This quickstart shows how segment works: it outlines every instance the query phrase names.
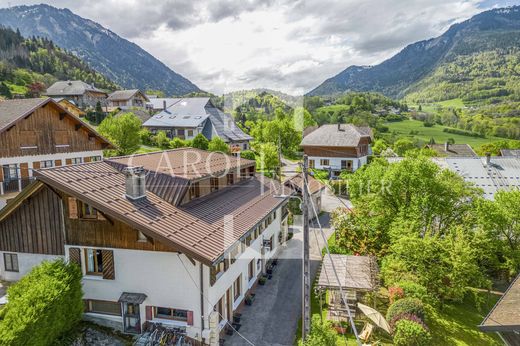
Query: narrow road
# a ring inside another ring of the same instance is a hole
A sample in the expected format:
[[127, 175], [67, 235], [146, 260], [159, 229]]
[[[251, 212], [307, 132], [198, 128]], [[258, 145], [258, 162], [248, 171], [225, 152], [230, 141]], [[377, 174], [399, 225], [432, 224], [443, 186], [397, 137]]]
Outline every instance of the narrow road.
[[[245, 306], [242, 312], [241, 328], [239, 332], [244, 338], [236, 333], [232, 336], [226, 338], [224, 345], [250, 345], [249, 341], [256, 346], [289, 346], [293, 345], [298, 322], [301, 317], [302, 281], [302, 267], [301, 263], [302, 253], [302, 232], [301, 227], [293, 227], [294, 237], [286, 245], [279, 255], [279, 260], [272, 279], [267, 282], [265, 286], [258, 286], [255, 292], [256, 298], [252, 306]], [[315, 276], [321, 259], [321, 250], [324, 246], [320, 230], [312, 228], [310, 236], [311, 258], [311, 268], [312, 280]], [[320, 218], [324, 231], [326, 239], [332, 234], [329, 224], [329, 213], [324, 213]]]

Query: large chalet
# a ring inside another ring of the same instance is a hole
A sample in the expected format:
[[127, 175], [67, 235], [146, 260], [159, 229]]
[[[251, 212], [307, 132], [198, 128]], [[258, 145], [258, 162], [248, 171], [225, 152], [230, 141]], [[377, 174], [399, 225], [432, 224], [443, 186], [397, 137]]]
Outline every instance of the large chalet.
[[33, 177], [33, 171], [40, 168], [60, 166], [102, 160], [104, 149], [114, 148], [111, 144], [88, 125], [50, 98], [38, 98], [34, 99], [21, 99], [0, 101], [0, 209], [5, 205], [7, 200], [13, 197], [29, 184]]
[[16, 280], [42, 260], [60, 257], [78, 264], [83, 272], [83, 286], [86, 318], [118, 328], [129, 333], [141, 333], [144, 321], [175, 327], [190, 338], [215, 346], [228, 320], [232, 322], [234, 314], [287, 237], [287, 196], [293, 192], [275, 181], [255, 175], [255, 162], [236, 157], [189, 148], [183, 148], [162, 152], [124, 157], [64, 167], [41, 169], [34, 173], [38, 178], [0, 212], [0, 277], [5, 280]]
[[45, 95], [54, 98], [65, 98], [81, 108], [95, 107], [98, 102], [102, 105], [105, 103], [108, 95], [105, 91], [99, 89], [94, 86], [79, 80], [74, 81], [57, 81], [47, 89]]

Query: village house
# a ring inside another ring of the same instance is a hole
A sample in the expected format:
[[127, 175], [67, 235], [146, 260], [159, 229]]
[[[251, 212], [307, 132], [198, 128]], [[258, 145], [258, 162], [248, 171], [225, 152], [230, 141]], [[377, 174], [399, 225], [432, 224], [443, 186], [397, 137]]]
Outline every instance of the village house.
[[85, 116], [86, 112], [81, 109], [74, 104], [74, 102], [64, 98], [57, 98], [53, 100], [55, 101], [68, 111], [74, 115], [81, 118]]
[[49, 87], [44, 95], [54, 98], [64, 98], [74, 102], [75, 105], [83, 109], [90, 107], [94, 108], [99, 101], [101, 105], [104, 105], [108, 96], [107, 93], [89, 84], [82, 81], [58, 81]]
[[130, 109], [135, 108], [145, 108], [146, 104], [150, 101], [144, 93], [137, 89], [130, 90], [119, 90], [112, 93], [108, 96], [107, 101], [107, 107], [118, 107], [122, 110]]
[[[273, 180], [255, 175], [255, 163], [241, 158], [189, 148], [183, 148], [163, 152], [116, 158], [104, 161], [38, 170], [36, 181], [0, 212], [0, 277], [5, 280], [19, 279], [24, 273], [43, 259], [61, 257], [78, 264], [82, 269], [85, 307], [85, 318], [120, 329], [128, 333], [141, 333], [145, 322], [167, 326], [188, 337], [213, 345], [218, 345], [219, 335], [234, 321], [235, 314], [279, 250], [287, 236], [287, 198], [292, 192]], [[30, 227], [26, 222], [27, 218], [32, 220]]]
[[311, 127], [304, 130], [304, 136], [300, 145], [309, 159], [309, 165], [310, 169], [330, 170], [335, 177], [343, 171], [353, 172], [367, 163], [367, 158], [371, 153], [372, 133], [370, 128], [366, 127], [360, 127], [349, 124], [330, 124], [317, 127]]
[[142, 125], [147, 128], [153, 133], [164, 130], [169, 138], [192, 139], [199, 134], [203, 134], [209, 140], [216, 136], [222, 138], [230, 147], [232, 152], [238, 152], [242, 150], [247, 150], [250, 148], [249, 143], [253, 138], [246, 134], [236, 125], [231, 115], [223, 112], [212, 104], [210, 98], [206, 97], [197, 97], [193, 98], [165, 99], [150, 99], [154, 111], [162, 101], [162, 106], [161, 111], [153, 116]]
[[428, 144], [426, 147], [436, 152], [439, 157], [478, 157], [474, 150], [472, 149], [470, 145], [466, 144], [451, 144], [447, 142], [443, 144]]
[[39, 98], [35, 99], [27, 99], [7, 100], [0, 102], [0, 209], [12, 198], [31, 182], [34, 170], [41, 168], [69, 165], [85, 162], [98, 161], [102, 160], [104, 149], [114, 148], [111, 144], [88, 125], [50, 98]]

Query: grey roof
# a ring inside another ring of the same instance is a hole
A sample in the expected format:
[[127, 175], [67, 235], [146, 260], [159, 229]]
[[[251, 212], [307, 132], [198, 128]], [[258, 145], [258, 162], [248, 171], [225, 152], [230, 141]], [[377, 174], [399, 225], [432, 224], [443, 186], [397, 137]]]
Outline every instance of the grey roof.
[[166, 102], [166, 108], [167, 108], [180, 101], [182, 99], [178, 98], [150, 98], [149, 96], [149, 100], [146, 105], [150, 108], [157, 110], [165, 108], [164, 107], [164, 102]]
[[206, 98], [186, 98], [176, 99], [177, 101], [173, 103], [164, 110], [155, 115], [144, 123], [143, 126], [150, 127], [197, 127], [202, 126], [204, 122], [209, 116], [206, 107], [209, 102], [209, 98], [205, 97]]
[[57, 81], [46, 90], [46, 95], [55, 97], [58, 96], [64, 96], [83, 95], [85, 92], [90, 91], [101, 93], [105, 93], [105, 92], [93, 86], [82, 81]]
[[520, 157], [520, 149], [502, 149], [500, 150], [501, 156], [507, 156]]
[[357, 147], [362, 137], [366, 137], [371, 138], [371, 132], [369, 129], [362, 127], [358, 127], [351, 124], [330, 124], [326, 125], [323, 125], [306, 135], [303, 139], [300, 145], [303, 146], [315, 146], [338, 147]]
[[476, 157], [478, 156], [471, 147], [467, 144], [448, 144], [448, 151], [445, 144], [430, 144], [426, 146], [437, 152], [440, 156], [457, 157]]
[[34, 111], [34, 110], [50, 100], [49, 98], [34, 98], [30, 99], [21, 99], [5, 100], [0, 102], [0, 131], [4, 130], [14, 124], [16, 121]]
[[108, 96], [108, 100], [113, 101], [124, 100], [128, 100], [138, 93], [140, 93], [147, 100], [145, 101], [149, 101], [148, 97], [142, 92], [138, 89], [132, 89], [128, 90], [119, 90], [112, 93]]
[[[326, 288], [339, 289], [340, 285], [342, 289], [354, 289], [364, 291], [370, 291], [375, 289], [377, 285], [377, 265], [374, 259], [368, 256], [359, 256], [336, 254], [331, 254], [330, 257], [326, 255], [323, 260], [321, 269], [317, 285], [321, 288]], [[339, 283], [336, 277], [334, 268], [338, 275]]]
[[[215, 107], [210, 107], [206, 110], [209, 112], [209, 118], [214, 130], [218, 137], [222, 138], [225, 142], [229, 142], [246, 141], [252, 140], [252, 137], [247, 134], [243, 132], [243, 130], [236, 125], [233, 118], [230, 114], [222, 112], [222, 111]], [[203, 134], [208, 138], [212, 139], [212, 133], [208, 133], [208, 129], [205, 127], [203, 130]]]
[[506, 331], [520, 333], [520, 274], [519, 274], [486, 317], [479, 326], [480, 330], [488, 332], [494, 331], [499, 332], [508, 332]]
[[493, 199], [494, 195], [498, 190], [507, 189], [516, 189], [520, 188], [520, 158], [510, 157], [492, 157], [490, 165], [486, 165], [486, 158], [452, 158], [448, 157], [446, 160], [449, 168], [461, 175], [465, 180], [473, 183], [478, 187], [484, 190], [484, 197], [488, 199]]

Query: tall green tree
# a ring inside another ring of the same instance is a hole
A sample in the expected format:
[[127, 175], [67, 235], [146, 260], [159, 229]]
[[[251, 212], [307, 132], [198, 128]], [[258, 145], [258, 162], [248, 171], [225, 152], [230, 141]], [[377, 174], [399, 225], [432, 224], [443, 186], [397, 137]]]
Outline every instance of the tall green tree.
[[263, 143], [257, 146], [257, 151], [259, 155], [257, 157], [257, 168], [268, 171], [272, 171], [279, 167], [280, 163], [278, 157], [278, 149], [276, 145], [272, 143]]
[[117, 147], [116, 152], [119, 155], [128, 155], [133, 153], [139, 149], [140, 143], [140, 139], [141, 121], [134, 113], [124, 113], [116, 117], [112, 116], [109, 116], [102, 121], [98, 128], [99, 133], [106, 137]]

